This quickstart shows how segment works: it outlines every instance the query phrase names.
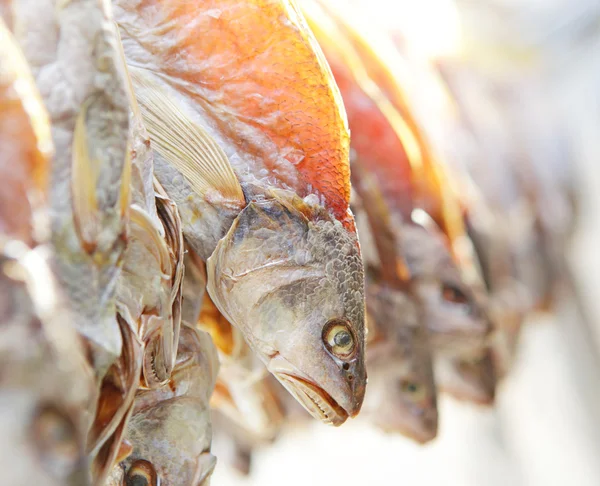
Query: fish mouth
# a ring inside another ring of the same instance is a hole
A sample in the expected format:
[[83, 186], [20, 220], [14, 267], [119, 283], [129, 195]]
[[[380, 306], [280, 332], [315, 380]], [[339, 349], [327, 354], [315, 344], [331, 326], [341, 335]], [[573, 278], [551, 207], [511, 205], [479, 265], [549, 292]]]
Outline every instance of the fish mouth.
[[342, 407], [324, 390], [316, 385], [305, 379], [294, 375], [279, 372], [275, 375], [285, 387], [312, 416], [326, 424], [336, 426], [340, 426], [348, 419], [349, 415], [347, 411]]

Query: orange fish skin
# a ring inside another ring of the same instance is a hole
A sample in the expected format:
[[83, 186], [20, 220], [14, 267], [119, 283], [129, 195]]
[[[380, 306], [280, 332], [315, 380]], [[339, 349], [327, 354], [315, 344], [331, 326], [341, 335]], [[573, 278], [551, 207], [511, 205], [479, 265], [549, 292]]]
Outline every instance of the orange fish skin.
[[[315, 193], [335, 216], [349, 228], [354, 227], [348, 209], [350, 191], [348, 154], [349, 138], [346, 118], [339, 94], [318, 46], [293, 3], [287, 0], [216, 0], [197, 3], [178, 0], [123, 1], [116, 4], [116, 15], [122, 30], [134, 37], [139, 45], [132, 47], [124, 34], [124, 44], [130, 63], [156, 70], [156, 64], [168, 82], [191, 98], [207, 115], [209, 124], [233, 145], [228, 153], [235, 151], [240, 157], [229, 157], [240, 181], [261, 179], [263, 184], [292, 189], [302, 197]], [[140, 48], [152, 57], [152, 61], [140, 53]], [[142, 27], [151, 33], [136, 33]]]

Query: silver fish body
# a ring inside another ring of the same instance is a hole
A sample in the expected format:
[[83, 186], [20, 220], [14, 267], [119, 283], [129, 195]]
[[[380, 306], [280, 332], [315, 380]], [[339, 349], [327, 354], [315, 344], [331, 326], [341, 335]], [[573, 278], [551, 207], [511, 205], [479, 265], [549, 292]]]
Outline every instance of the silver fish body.
[[436, 387], [433, 371], [432, 354], [422, 301], [415, 292], [415, 287], [410, 280], [402, 252], [402, 235], [392, 227], [390, 215], [374, 177], [357, 165], [355, 170], [357, 194], [353, 194], [353, 208], [355, 212], [367, 270], [366, 291], [368, 333], [367, 348], [367, 364], [369, 371], [369, 387], [365, 402], [365, 412], [369, 420], [386, 432], [402, 434], [420, 443], [426, 443], [436, 437], [438, 420]]
[[125, 246], [125, 231], [128, 182], [123, 182], [128, 173], [127, 139], [128, 121], [128, 106], [123, 79], [118, 69], [117, 40], [106, 4], [89, 0], [78, 0], [56, 4], [52, 1], [14, 0], [12, 7], [14, 25], [19, 27], [15, 34], [32, 70], [52, 123], [52, 138], [57, 152], [52, 164], [50, 191], [52, 238], [57, 276], [77, 317], [78, 331], [90, 342], [94, 362], [100, 379], [121, 351], [121, 335], [115, 316], [115, 291], [120, 259]]

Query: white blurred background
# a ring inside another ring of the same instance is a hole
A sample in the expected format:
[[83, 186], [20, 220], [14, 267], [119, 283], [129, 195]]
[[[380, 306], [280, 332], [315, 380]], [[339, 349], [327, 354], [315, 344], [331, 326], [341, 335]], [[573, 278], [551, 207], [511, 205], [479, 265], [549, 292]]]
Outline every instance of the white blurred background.
[[[566, 302], [561, 305], [556, 318], [533, 318], [525, 328], [516, 366], [500, 388], [495, 408], [487, 409], [457, 402], [443, 395], [440, 404], [441, 429], [438, 438], [428, 446], [419, 446], [401, 437], [385, 435], [358, 418], [337, 429], [313, 422], [286, 431], [274, 445], [255, 451], [251, 477], [244, 478], [220, 462], [211, 481], [214, 486], [245, 485], [335, 485], [394, 484], [464, 486], [560, 486], [564, 485], [595, 486], [600, 484], [600, 371], [588, 352], [598, 341], [599, 325], [595, 327], [595, 343], [583, 333], [575, 307]], [[599, 0], [464, 0], [455, 3], [449, 0], [354, 0], [373, 23], [387, 21], [401, 27], [414, 48], [428, 55], [444, 55], [462, 49], [484, 64], [488, 62], [500, 70], [514, 61], [514, 50], [534, 56], [541, 74], [550, 87], [572, 137], [581, 204], [581, 221], [569, 255], [580, 285], [583, 300], [593, 323], [600, 323], [600, 217], [600, 4]]]

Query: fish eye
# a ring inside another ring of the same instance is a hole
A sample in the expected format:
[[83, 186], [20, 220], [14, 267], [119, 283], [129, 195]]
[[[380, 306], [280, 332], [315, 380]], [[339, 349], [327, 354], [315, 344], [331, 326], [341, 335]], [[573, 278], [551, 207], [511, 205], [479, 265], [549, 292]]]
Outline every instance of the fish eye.
[[425, 398], [426, 388], [419, 383], [408, 379], [404, 379], [400, 381], [400, 389], [403, 394], [410, 396], [412, 400], [421, 400]]
[[444, 283], [442, 286], [442, 298], [446, 301], [453, 304], [457, 304], [463, 307], [467, 311], [471, 311], [471, 305], [470, 300], [466, 294], [461, 290], [455, 286], [451, 284]]
[[354, 354], [356, 347], [356, 341], [352, 331], [348, 322], [342, 319], [333, 319], [328, 321], [323, 330], [323, 334], [322, 338], [327, 350], [335, 356], [341, 359], [348, 359]]
[[416, 393], [420, 390], [420, 386], [419, 384], [409, 380], [402, 380], [400, 385], [403, 392], [411, 394], [415, 394]]
[[74, 470], [79, 460], [81, 450], [78, 443], [76, 430], [74, 424], [67, 415], [63, 413], [53, 406], [47, 406], [40, 409], [33, 422], [33, 432], [34, 442], [43, 462], [57, 476], [67, 476]]
[[149, 462], [145, 460], [137, 460], [132, 464], [127, 473], [126, 478], [126, 486], [157, 486], [158, 482], [158, 479], [156, 471], [153, 465]]

